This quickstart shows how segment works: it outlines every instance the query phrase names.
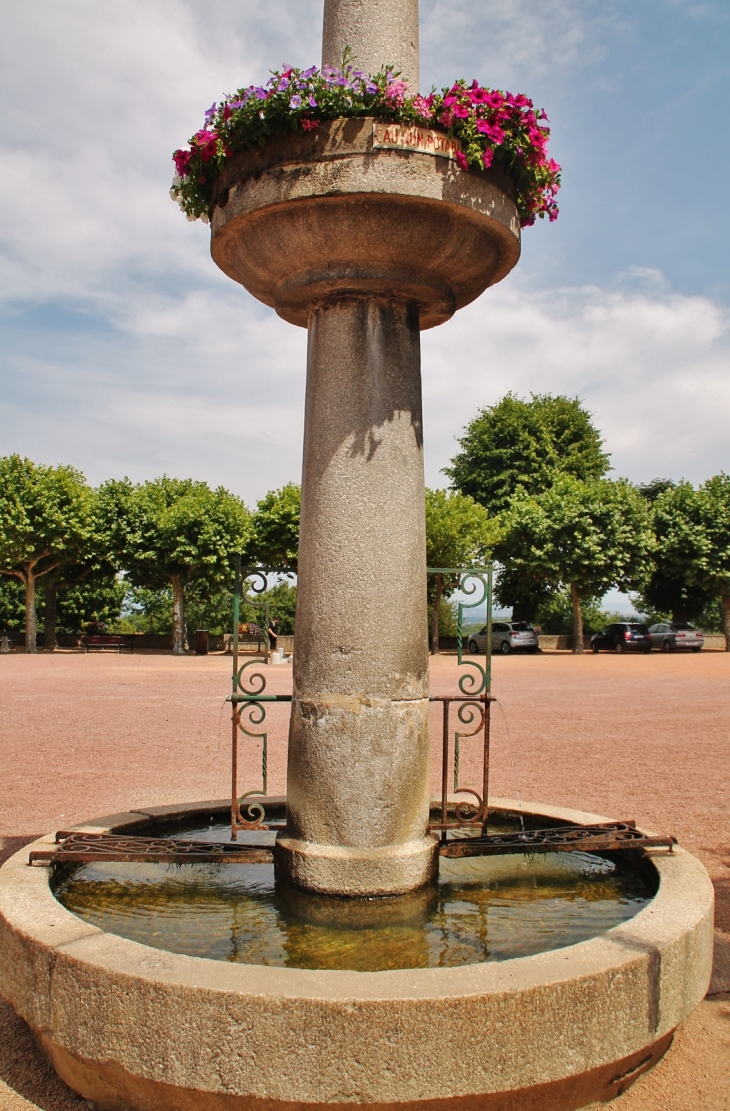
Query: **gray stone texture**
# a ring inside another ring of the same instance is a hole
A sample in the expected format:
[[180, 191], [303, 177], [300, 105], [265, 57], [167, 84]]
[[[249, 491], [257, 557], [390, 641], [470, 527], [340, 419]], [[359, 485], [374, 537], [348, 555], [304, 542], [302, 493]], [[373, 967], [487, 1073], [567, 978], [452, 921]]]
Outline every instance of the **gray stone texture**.
[[512, 270], [520, 255], [520, 229], [510, 179], [499, 169], [465, 173], [446, 158], [404, 150], [373, 148], [373, 118], [325, 122], [316, 132], [273, 139], [264, 148], [236, 154], [220, 178], [212, 218], [211, 254], [221, 270], [289, 322], [307, 328], [310, 307], [336, 294], [374, 294], [417, 303], [421, 330], [441, 324]]
[[[448, 969], [416, 969], [368, 974], [237, 965], [159, 951], [87, 926], [61, 907], [49, 890], [47, 869], [27, 866], [28, 845], [0, 869], [0, 991], [32, 1027], [64, 1080], [105, 1111], [131, 1107], [148, 1111], [289, 1111], [314, 1104], [340, 1110], [357, 1103], [377, 1108], [524, 1111], [566, 1111], [616, 1095], [666, 1050], [673, 1030], [701, 1000], [709, 985], [712, 954], [713, 888], [702, 865], [686, 851], [651, 854], [660, 879], [656, 897], [635, 917], [593, 940], [531, 957]], [[522, 808], [560, 821], [601, 822], [601, 817], [541, 806]], [[513, 811], [521, 807], [510, 800], [493, 800], [493, 806]]]
[[[289, 746], [287, 839], [280, 842], [278, 860], [291, 879], [318, 890], [336, 890], [339, 882], [351, 894], [372, 894], [406, 890], [432, 878], [436, 844], [426, 833], [429, 797], [428, 659], [426, 635], [426, 562], [419, 332], [417, 308], [398, 301], [346, 297], [327, 302], [312, 310], [309, 331], [294, 688]], [[383, 853], [373, 871], [365, 853], [333, 853], [330, 862], [319, 852], [292, 845], [291, 839], [359, 850], [403, 844], [403, 876], [392, 853]], [[290, 852], [297, 852], [296, 864], [286, 865]]]
[[419, 43], [418, 0], [325, 0], [322, 54], [322, 64], [336, 66], [341, 64], [345, 47], [352, 47], [355, 67], [367, 73], [376, 73], [384, 64], [400, 71], [414, 93], [419, 90]]
[[437, 840], [428, 833], [428, 701], [425, 537], [419, 330], [442, 322], [508, 272], [519, 258], [519, 227], [508, 180], [496, 174], [465, 173], [442, 157], [373, 147], [373, 119], [329, 122], [313, 136], [288, 136], [234, 158], [220, 181], [213, 213], [211, 251], [217, 265], [285, 319], [309, 328], [293, 701], [289, 743], [287, 831], [276, 843], [277, 872], [284, 879], [314, 891], [353, 895], [384, 895], [412, 890], [434, 878]]

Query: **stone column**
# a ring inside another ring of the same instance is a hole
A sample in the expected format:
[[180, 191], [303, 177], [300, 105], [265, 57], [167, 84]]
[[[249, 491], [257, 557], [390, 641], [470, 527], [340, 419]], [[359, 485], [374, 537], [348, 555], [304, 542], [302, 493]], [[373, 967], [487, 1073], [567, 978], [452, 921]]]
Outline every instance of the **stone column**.
[[287, 879], [312, 890], [354, 895], [388, 894], [414, 889], [435, 876], [437, 842], [427, 831], [429, 792], [428, 669], [426, 622], [426, 577], [419, 322], [417, 307], [396, 299], [351, 296], [319, 304], [310, 314], [293, 704], [289, 747], [287, 832], [277, 843], [277, 868]]
[[392, 65], [399, 71], [415, 93], [419, 89], [419, 73], [418, 0], [325, 0], [323, 36], [322, 63], [338, 67], [341, 63], [344, 49], [348, 46], [352, 47], [356, 68], [369, 73], [375, 72], [384, 65]]

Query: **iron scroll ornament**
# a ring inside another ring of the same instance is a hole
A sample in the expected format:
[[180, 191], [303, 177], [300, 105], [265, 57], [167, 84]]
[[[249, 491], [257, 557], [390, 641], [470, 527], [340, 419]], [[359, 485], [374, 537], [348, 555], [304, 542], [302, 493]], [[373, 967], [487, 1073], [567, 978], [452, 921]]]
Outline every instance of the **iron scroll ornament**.
[[[239, 830], [267, 829], [264, 805], [258, 801], [246, 801], [267, 796], [268, 783], [268, 731], [260, 728], [266, 722], [266, 702], [292, 702], [292, 695], [266, 695], [266, 677], [259, 671], [247, 670], [262, 664], [259, 658], [239, 664], [241, 601], [264, 609], [263, 638], [265, 647], [263, 664], [268, 664], [270, 652], [269, 624], [270, 618], [268, 599], [254, 597], [266, 593], [269, 586], [269, 575], [291, 573], [291, 569], [270, 567], [241, 568], [241, 558], [236, 556], [235, 567], [232, 652], [233, 656], [232, 691], [230, 698], [232, 706], [231, 809], [231, 836], [235, 842]], [[238, 795], [238, 765], [240, 735], [261, 741], [261, 789], [252, 789]], [[252, 593], [245, 591], [248, 582]]]

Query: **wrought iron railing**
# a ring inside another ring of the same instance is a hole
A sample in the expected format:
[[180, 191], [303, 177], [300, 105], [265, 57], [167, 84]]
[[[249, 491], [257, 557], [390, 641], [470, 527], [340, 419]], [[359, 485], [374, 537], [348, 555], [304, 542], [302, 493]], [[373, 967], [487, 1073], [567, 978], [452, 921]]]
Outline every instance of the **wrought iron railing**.
[[[442, 574], [458, 581], [457, 589], [471, 601], [459, 601], [457, 617], [457, 650], [459, 666], [471, 669], [459, 677], [459, 694], [430, 696], [430, 702], [442, 702], [442, 783], [440, 820], [429, 827], [440, 831], [444, 838], [448, 829], [481, 826], [485, 831], [488, 815], [489, 746], [490, 712], [492, 566], [477, 568], [428, 568], [428, 574]], [[264, 615], [263, 629], [265, 646], [264, 665], [269, 659], [269, 603], [266, 597], [270, 577], [290, 573], [291, 569], [276, 567], [242, 567], [239, 557], [235, 567], [232, 692], [231, 813], [232, 838], [236, 839], [238, 830], [268, 829], [264, 805], [258, 800], [268, 794], [268, 730], [263, 728], [269, 703], [292, 702], [292, 695], [266, 695], [266, 678], [261, 671], [250, 670], [262, 663], [259, 658], [241, 664], [239, 652], [239, 626], [242, 602], [262, 608]], [[463, 613], [486, 603], [486, 666], [482, 667], [475, 659], [463, 659]], [[241, 735], [261, 742], [261, 786], [239, 793], [239, 747]], [[461, 740], [482, 736], [482, 771], [478, 789], [460, 785]], [[457, 726], [453, 733], [453, 756], [451, 718], [452, 705], [456, 706]], [[449, 789], [449, 772], [453, 767], [453, 780]]]

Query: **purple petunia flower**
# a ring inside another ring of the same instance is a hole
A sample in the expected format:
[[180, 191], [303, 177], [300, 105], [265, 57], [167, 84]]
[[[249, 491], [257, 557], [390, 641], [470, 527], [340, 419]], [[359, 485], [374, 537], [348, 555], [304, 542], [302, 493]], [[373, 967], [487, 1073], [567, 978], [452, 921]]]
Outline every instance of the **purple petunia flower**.
[[309, 98], [309, 104], [312, 108], [316, 108], [317, 106], [317, 102], [314, 96], [310, 95]]
[[295, 109], [299, 108], [301, 106], [302, 100], [301, 96], [299, 94], [295, 94], [290, 101], [290, 106]]
[[259, 100], [264, 100], [268, 99], [269, 94], [265, 88], [261, 87], [256, 87], [254, 91], [256, 95]]
[[206, 125], [215, 116], [217, 108], [216, 101], [211, 106], [205, 113], [205, 119]]

